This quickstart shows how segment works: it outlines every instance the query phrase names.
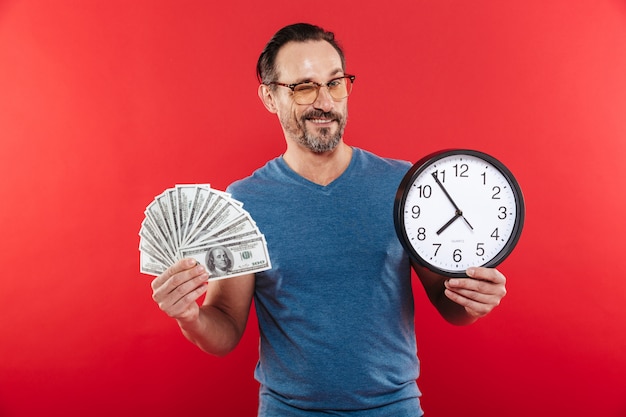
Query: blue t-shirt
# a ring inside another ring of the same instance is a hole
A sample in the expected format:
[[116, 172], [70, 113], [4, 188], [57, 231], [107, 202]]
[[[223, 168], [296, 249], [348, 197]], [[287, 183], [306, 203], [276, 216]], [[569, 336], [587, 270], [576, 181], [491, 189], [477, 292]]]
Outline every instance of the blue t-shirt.
[[351, 162], [343, 174], [327, 186], [318, 185], [298, 175], [279, 157], [270, 161], [251, 176], [234, 183], [227, 190], [242, 202], [267, 240], [272, 269], [257, 274], [254, 299], [260, 330], [260, 358], [254, 375], [261, 385], [261, 404], [265, 395], [278, 402], [302, 410], [369, 410], [411, 399], [415, 414], [401, 414], [420, 416], [419, 391], [415, 381], [419, 373], [414, 327], [414, 311], [409, 260], [396, 235], [393, 220], [393, 205], [397, 187], [410, 166], [409, 162], [386, 159], [354, 147]]

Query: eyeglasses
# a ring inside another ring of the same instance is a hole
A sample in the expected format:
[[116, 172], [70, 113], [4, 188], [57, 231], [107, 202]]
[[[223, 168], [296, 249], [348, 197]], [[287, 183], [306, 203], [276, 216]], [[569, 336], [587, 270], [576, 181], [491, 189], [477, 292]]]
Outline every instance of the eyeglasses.
[[318, 96], [321, 87], [327, 87], [330, 95], [335, 101], [339, 101], [349, 96], [351, 92], [354, 81], [356, 77], [353, 75], [344, 75], [344, 76], [332, 79], [326, 83], [322, 84], [311, 81], [291, 84], [287, 84], [278, 82], [270, 82], [265, 85], [276, 85], [288, 88], [292, 90], [294, 100], [297, 104], [304, 105], [308, 105], [314, 103]]

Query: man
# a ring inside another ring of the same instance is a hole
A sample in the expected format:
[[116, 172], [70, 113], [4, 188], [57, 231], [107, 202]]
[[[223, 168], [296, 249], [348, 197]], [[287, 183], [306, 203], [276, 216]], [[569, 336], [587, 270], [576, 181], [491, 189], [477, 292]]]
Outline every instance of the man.
[[[259, 97], [268, 111], [277, 115], [286, 139], [286, 151], [247, 178], [230, 185], [229, 192], [242, 201], [266, 237], [273, 268], [263, 273], [207, 283], [208, 273], [192, 260], [181, 260], [153, 281], [153, 298], [168, 315], [176, 319], [184, 335], [204, 351], [222, 356], [234, 349], [243, 334], [253, 296], [260, 327], [260, 358], [254, 375], [260, 384], [259, 416], [293, 416], [346, 415], [358, 417], [422, 415], [416, 381], [419, 371], [415, 342], [410, 262], [396, 235], [392, 218], [394, 195], [410, 163], [386, 159], [347, 145], [342, 139], [347, 117], [347, 99], [355, 77], [346, 74], [344, 55], [331, 33], [310, 24], [296, 24], [281, 29], [267, 44], [258, 61]], [[456, 324], [468, 324], [489, 313], [506, 294], [504, 276], [495, 269], [469, 268], [467, 279], [447, 279], [413, 264], [430, 300], [446, 320]], [[195, 301], [206, 293], [201, 308]]]

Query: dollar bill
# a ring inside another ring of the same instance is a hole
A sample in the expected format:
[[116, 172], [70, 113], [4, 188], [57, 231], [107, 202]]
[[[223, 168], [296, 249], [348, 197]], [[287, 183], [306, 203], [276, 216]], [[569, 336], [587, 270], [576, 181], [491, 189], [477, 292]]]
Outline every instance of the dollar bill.
[[242, 203], [232, 198], [228, 193], [214, 189], [208, 184], [180, 184], [167, 189], [155, 197], [146, 208], [139, 232], [140, 272], [152, 275], [160, 275], [170, 266], [184, 257], [192, 257], [205, 266], [209, 272], [211, 280], [227, 278], [262, 271], [272, 267], [265, 238], [250, 215], [244, 208]]
[[143, 220], [140, 232], [140, 236], [151, 242], [155, 246], [160, 248], [171, 256], [174, 260], [176, 256], [176, 248], [170, 244], [169, 236], [169, 231], [166, 226], [161, 212], [157, 204], [151, 204], [145, 211], [146, 218]]
[[204, 266], [210, 274], [209, 280], [215, 280], [233, 277], [269, 269], [271, 265], [265, 240], [261, 235], [241, 241], [234, 241], [203, 248], [191, 249], [182, 250], [182, 255], [186, 258], [191, 257]]
[[141, 250], [140, 253], [140, 272], [146, 274], [157, 276], [163, 273], [167, 269], [167, 265], [162, 263], [158, 260], [145, 251]]
[[193, 205], [200, 190], [198, 186], [192, 184], [190, 185], [175, 185], [178, 208], [178, 221], [180, 226], [178, 239], [181, 244], [186, 236], [187, 228]]

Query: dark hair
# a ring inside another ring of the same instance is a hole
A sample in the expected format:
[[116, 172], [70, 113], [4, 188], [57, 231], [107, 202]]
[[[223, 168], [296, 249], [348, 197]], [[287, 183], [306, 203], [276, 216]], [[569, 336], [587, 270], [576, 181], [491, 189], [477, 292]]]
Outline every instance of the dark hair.
[[342, 63], [342, 67], [345, 71], [345, 57], [342, 49], [336, 40], [333, 32], [329, 32], [318, 26], [306, 23], [297, 23], [284, 27], [276, 32], [267, 44], [259, 57], [257, 64], [257, 77], [260, 83], [267, 83], [276, 81], [277, 76], [276, 72], [275, 63], [276, 57], [281, 47], [290, 42], [322, 41], [326, 41], [332, 45], [339, 54]]

